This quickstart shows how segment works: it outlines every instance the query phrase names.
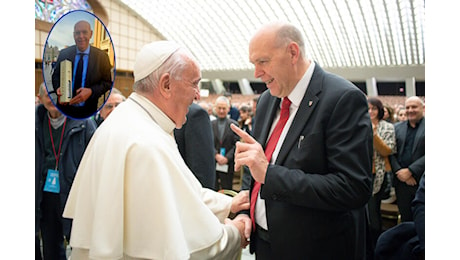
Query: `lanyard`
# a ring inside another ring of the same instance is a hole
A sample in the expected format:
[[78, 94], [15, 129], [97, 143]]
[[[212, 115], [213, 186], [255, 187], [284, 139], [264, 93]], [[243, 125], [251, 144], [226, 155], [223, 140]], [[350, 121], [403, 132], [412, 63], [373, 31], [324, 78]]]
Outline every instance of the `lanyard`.
[[48, 121], [50, 135], [53, 149], [54, 155], [56, 159], [56, 163], [55, 170], [57, 170], [58, 166], [59, 159], [60, 155], [61, 147], [63, 139], [63, 136], [65, 128], [66, 123], [66, 119], [65, 119], [61, 135], [59, 147], [58, 153], [56, 153], [52, 132], [51, 128], [50, 119]]

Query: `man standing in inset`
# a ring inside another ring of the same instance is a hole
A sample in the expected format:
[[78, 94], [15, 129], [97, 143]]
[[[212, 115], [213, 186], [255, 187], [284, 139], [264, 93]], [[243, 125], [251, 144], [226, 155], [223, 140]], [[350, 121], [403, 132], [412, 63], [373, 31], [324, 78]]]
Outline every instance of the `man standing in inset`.
[[[95, 47], [89, 45], [89, 41], [92, 36], [92, 31], [90, 25], [87, 21], [81, 20], [75, 24], [73, 35], [76, 44], [60, 51], [52, 77], [52, 83], [58, 96], [57, 107], [68, 116], [79, 119], [88, 117], [97, 112], [98, 99], [111, 88], [112, 84], [111, 71], [111, 65], [107, 54], [103, 51]], [[60, 97], [63, 92], [60, 85], [61, 69], [61, 62], [68, 59], [72, 64], [72, 97], [68, 103], [60, 103]]]

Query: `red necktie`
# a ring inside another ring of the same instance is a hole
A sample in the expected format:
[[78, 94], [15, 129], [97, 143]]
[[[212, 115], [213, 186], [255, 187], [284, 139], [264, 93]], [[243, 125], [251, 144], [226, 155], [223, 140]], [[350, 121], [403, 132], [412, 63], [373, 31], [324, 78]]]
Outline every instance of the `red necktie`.
[[[273, 152], [274, 151], [283, 129], [289, 117], [289, 110], [291, 102], [286, 96], [282, 102], [280, 114], [280, 118], [275, 127], [267, 143], [265, 150], [265, 154], [268, 161], [270, 162]], [[256, 181], [253, 188], [252, 193], [251, 191], [250, 211], [253, 227], [253, 232], [255, 229], [255, 219], [254, 214], [255, 210], [255, 206], [260, 188], [262, 184]]]

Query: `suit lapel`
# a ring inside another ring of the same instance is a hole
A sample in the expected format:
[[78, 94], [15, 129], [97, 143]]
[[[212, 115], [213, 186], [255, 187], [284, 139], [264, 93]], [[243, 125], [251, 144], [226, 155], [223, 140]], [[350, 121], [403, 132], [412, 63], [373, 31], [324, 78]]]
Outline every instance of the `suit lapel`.
[[[211, 123], [212, 127], [213, 134], [214, 138], [214, 142], [218, 141], [219, 143], [220, 141], [220, 139], [218, 134], [218, 130], [217, 121]], [[216, 118], [215, 120], [217, 120]]]
[[418, 144], [423, 136], [424, 139], [424, 129], [425, 131], [424, 122], [424, 117], [421, 121], [416, 134], [413, 145], [411, 153], [413, 155], [418, 146]]
[[264, 150], [268, 139], [268, 136], [275, 117], [278, 110], [281, 99], [276, 97], [270, 96], [270, 99], [266, 108], [266, 112], [265, 116], [271, 120], [264, 120], [261, 128], [262, 130], [261, 131], [259, 140], [256, 140], [263, 146]]
[[93, 61], [94, 58], [95, 60], [95, 51], [93, 51], [93, 49], [90, 45], [90, 51], [88, 56], [87, 71], [85, 81], [85, 86], [89, 86], [89, 82], [90, 82], [89, 78], [91, 75], [95, 75], [95, 73], [87, 73], [90, 72], [94, 72], [96, 71], [97, 61]]
[[228, 119], [226, 121], [226, 127], [224, 128], [224, 132], [222, 138], [222, 143], [227, 136], [231, 136], [231, 135], [233, 132], [230, 127], [231, 123], [231, 121], [232, 120]]
[[72, 47], [71, 50], [64, 59], [67, 59], [71, 61], [72, 63], [72, 69], [75, 65], [76, 67], [75, 60], [76, 52], [77, 52], [76, 48], [77, 48], [75, 44], [73, 49]]
[[[401, 146], [400, 148], [402, 152], [405, 148], [406, 138], [408, 128], [408, 124], [410, 124], [406, 121], [401, 124], [404, 124], [402, 128], [401, 129], [401, 134], [400, 134], [402, 142]], [[398, 152], [398, 153], [400, 156], [403, 154]]]
[[316, 66], [308, 87], [303, 99], [300, 104], [296, 114], [285, 138], [275, 163], [278, 164], [282, 164], [288, 154], [292, 149], [293, 146], [297, 144], [299, 137], [301, 133], [308, 121], [312, 113], [319, 103], [319, 99], [318, 95], [321, 91], [322, 87], [323, 71], [319, 66]]

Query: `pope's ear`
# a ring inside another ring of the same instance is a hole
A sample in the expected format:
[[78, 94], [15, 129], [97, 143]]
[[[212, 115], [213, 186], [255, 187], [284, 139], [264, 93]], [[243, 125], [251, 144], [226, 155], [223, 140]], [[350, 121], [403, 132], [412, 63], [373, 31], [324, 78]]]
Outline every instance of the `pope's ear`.
[[161, 93], [169, 95], [171, 88], [171, 77], [169, 73], [164, 73], [160, 78], [158, 87], [159, 87]]

